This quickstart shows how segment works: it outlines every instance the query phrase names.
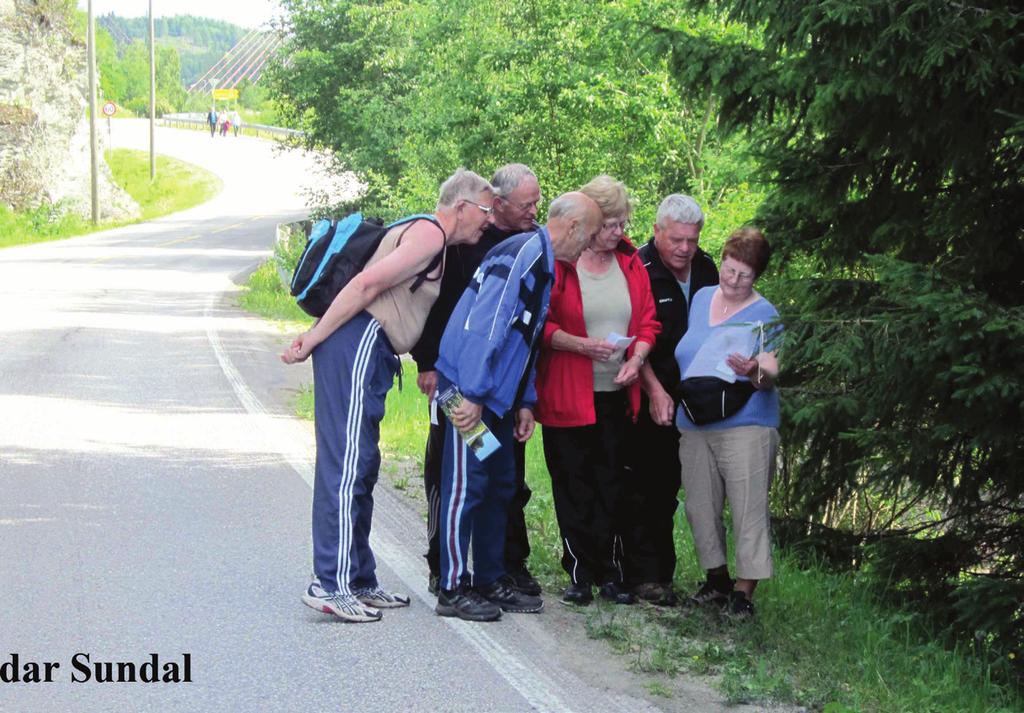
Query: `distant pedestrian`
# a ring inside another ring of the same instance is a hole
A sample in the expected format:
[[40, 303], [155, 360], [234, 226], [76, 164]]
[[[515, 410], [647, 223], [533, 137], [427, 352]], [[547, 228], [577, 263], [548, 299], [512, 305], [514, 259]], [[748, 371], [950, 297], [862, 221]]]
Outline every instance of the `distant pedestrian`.
[[233, 110], [230, 115], [230, 122], [234, 132], [234, 136], [238, 136], [242, 123], [241, 116], [237, 110]]
[[217, 127], [218, 120], [218, 116], [216, 110], [212, 107], [210, 111], [207, 116], [207, 119], [210, 131], [211, 137], [214, 137]]
[[221, 136], [227, 136], [227, 135], [231, 128], [231, 122], [226, 113], [225, 114], [225, 118], [221, 126]]

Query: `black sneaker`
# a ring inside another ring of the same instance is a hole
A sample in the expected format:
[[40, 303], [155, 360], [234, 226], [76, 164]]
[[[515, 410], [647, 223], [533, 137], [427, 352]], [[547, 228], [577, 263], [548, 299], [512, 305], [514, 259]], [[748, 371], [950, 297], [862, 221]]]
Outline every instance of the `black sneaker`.
[[592, 589], [592, 585], [588, 584], [573, 584], [564, 590], [560, 601], [565, 604], [572, 604], [585, 606], [591, 603], [593, 599]]
[[501, 616], [501, 609], [496, 605], [483, 598], [479, 593], [465, 585], [461, 585], [458, 589], [452, 590], [439, 589], [438, 600], [435, 610], [439, 616], [456, 617], [464, 620], [482, 622], [499, 620]]
[[476, 589], [481, 596], [490, 602], [500, 607], [501, 611], [516, 613], [539, 613], [543, 608], [543, 602], [540, 597], [523, 594], [509, 586], [502, 578], [487, 586]]
[[632, 592], [624, 589], [614, 582], [608, 582], [599, 586], [599, 596], [607, 601], [623, 605], [631, 605], [636, 603], [636, 599]]
[[726, 612], [728, 617], [732, 619], [741, 620], [748, 620], [754, 617], [754, 607], [753, 603], [743, 592], [737, 591], [733, 591], [729, 594], [728, 605]]
[[708, 581], [704, 581], [696, 592], [685, 600], [686, 606], [703, 606], [712, 605], [723, 609], [729, 602], [732, 584], [729, 584], [729, 589], [722, 589]]
[[440, 589], [439, 582], [439, 574], [434, 573], [430, 573], [428, 577], [428, 592], [436, 597], [438, 594]]
[[505, 576], [503, 578], [509, 586], [524, 594], [532, 596], [537, 596], [541, 595], [542, 590], [540, 585], [524, 564], [517, 567], [507, 567]]

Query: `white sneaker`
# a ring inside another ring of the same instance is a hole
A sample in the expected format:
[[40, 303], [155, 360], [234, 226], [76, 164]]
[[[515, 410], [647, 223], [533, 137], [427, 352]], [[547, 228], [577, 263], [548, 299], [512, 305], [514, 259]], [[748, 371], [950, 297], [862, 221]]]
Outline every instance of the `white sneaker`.
[[330, 592], [322, 588], [319, 583], [314, 581], [302, 596], [302, 601], [308, 606], [323, 613], [332, 614], [346, 621], [360, 623], [378, 621], [383, 617], [378, 609], [363, 604], [354, 595], [337, 592]]
[[370, 588], [359, 588], [354, 591], [355, 597], [363, 604], [379, 608], [396, 608], [409, 606], [410, 602], [410, 597], [402, 594], [385, 591], [380, 586]]

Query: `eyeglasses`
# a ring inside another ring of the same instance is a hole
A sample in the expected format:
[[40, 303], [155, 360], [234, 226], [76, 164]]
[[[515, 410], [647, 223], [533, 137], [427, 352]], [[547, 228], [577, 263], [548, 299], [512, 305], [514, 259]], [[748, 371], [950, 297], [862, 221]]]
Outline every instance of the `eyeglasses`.
[[629, 230], [630, 225], [629, 221], [621, 220], [607, 220], [602, 223], [602, 230], [607, 231], [612, 231], [619, 229], [624, 233]]
[[519, 203], [503, 198], [500, 199], [504, 201], [515, 208], [521, 211], [526, 211], [532, 208], [537, 208], [538, 210], [543, 201], [543, 196], [539, 196], [536, 200], [524, 203]]
[[754, 278], [754, 273], [740, 272], [731, 267], [726, 267], [721, 270], [721, 275], [731, 279], [735, 279], [741, 282], [752, 281]]
[[485, 206], [477, 203], [473, 201], [467, 199], [463, 199], [463, 202], [473, 205], [478, 208], [486, 214], [490, 216], [493, 212], [493, 208], [489, 206]]

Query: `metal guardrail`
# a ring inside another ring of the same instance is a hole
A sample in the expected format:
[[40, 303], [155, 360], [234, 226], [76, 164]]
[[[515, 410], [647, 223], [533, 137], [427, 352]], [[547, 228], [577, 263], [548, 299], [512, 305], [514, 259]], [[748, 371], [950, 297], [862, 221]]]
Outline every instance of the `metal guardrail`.
[[[159, 120], [163, 126], [195, 128], [208, 130], [207, 114], [203, 113], [179, 113], [175, 114], [165, 114]], [[258, 136], [265, 135], [280, 138], [290, 138], [303, 136], [304, 132], [297, 130], [251, 123], [243, 123], [241, 129], [245, 134]]]

